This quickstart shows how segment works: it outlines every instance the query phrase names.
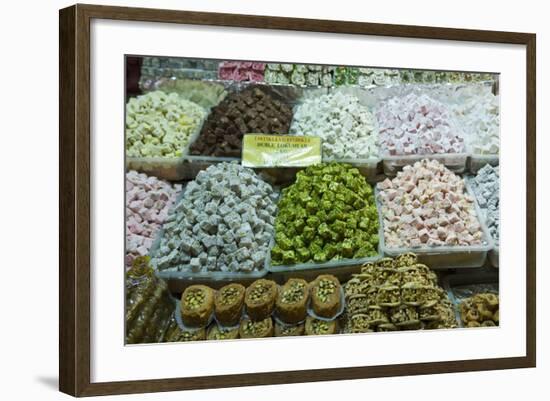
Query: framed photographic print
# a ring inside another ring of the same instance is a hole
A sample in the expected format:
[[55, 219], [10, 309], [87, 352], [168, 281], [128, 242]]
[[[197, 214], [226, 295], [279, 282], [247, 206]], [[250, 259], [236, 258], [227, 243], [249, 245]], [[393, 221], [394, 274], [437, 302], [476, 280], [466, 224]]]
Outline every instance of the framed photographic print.
[[532, 367], [536, 362], [535, 225], [535, 34], [274, 17], [79, 5], [60, 10], [60, 391], [76, 396], [147, 392]]

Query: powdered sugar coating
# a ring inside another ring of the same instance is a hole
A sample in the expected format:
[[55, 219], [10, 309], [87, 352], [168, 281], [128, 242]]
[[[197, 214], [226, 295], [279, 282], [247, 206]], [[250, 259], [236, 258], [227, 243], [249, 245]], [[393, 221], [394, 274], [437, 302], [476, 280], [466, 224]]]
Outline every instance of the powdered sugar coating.
[[498, 245], [499, 239], [499, 230], [500, 216], [499, 207], [500, 185], [500, 178], [499, 167], [494, 167], [487, 165], [478, 171], [477, 175], [471, 180], [471, 187], [475, 195], [483, 215], [485, 219], [485, 223], [492, 237]]
[[269, 184], [261, 180], [254, 171], [235, 163], [219, 163], [199, 172], [195, 180], [187, 184], [183, 197], [172, 210], [163, 227], [164, 233], [152, 263], [158, 270], [174, 270], [199, 273], [212, 271], [229, 272], [252, 272], [263, 268], [273, 234], [273, 226], [277, 209], [275, 202], [277, 195]]

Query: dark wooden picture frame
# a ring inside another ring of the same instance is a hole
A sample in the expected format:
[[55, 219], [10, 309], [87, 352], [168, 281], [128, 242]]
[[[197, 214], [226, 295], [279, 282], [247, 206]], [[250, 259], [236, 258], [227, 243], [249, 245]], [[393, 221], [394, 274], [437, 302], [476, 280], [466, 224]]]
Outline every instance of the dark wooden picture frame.
[[[76, 5], [60, 10], [59, 18], [60, 95], [59, 112], [60, 129], [59, 200], [59, 250], [60, 254], [59, 333], [59, 386], [61, 391], [74, 396], [85, 396], [274, 384], [457, 372], [534, 367], [536, 363], [536, 162], [536, 34], [337, 21], [163, 10], [86, 5]], [[526, 143], [527, 147], [526, 240], [526, 356], [518, 357], [358, 367], [229, 375], [187, 378], [91, 383], [90, 374], [90, 170], [90, 23], [93, 18], [101, 19], [154, 22], [336, 33], [431, 39], [526, 45], [527, 96]]]

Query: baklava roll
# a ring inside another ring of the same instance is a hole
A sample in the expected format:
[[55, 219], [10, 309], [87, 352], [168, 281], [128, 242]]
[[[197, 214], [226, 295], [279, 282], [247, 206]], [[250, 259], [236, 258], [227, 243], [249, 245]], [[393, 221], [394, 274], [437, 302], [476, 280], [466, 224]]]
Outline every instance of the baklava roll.
[[273, 323], [271, 317], [268, 317], [264, 319], [259, 321], [254, 321], [247, 318], [242, 321], [239, 330], [239, 334], [241, 338], [262, 338], [269, 337], [273, 336], [274, 330]]
[[182, 319], [185, 325], [193, 327], [201, 327], [207, 325], [211, 316], [214, 311], [214, 290], [209, 287], [202, 285], [190, 285], [183, 293], [181, 299], [181, 311]]
[[279, 323], [275, 323], [274, 333], [275, 337], [298, 336], [303, 335], [305, 330], [305, 323], [294, 325], [283, 325]]
[[207, 340], [218, 340], [235, 339], [239, 338], [239, 327], [231, 328], [232, 329], [220, 328], [217, 324], [213, 324], [209, 329], [207, 335]]
[[308, 316], [305, 323], [305, 335], [318, 335], [333, 334], [337, 334], [338, 330], [338, 325], [336, 320], [330, 321], [326, 321], [318, 319]]
[[297, 323], [303, 321], [307, 314], [307, 307], [309, 295], [308, 284], [305, 280], [302, 279], [290, 278], [279, 291], [276, 304], [277, 312], [280, 319], [286, 323]]
[[312, 307], [316, 315], [325, 318], [333, 318], [337, 314], [341, 307], [341, 295], [340, 284], [337, 278], [332, 275], [320, 275], [311, 283], [311, 293]]

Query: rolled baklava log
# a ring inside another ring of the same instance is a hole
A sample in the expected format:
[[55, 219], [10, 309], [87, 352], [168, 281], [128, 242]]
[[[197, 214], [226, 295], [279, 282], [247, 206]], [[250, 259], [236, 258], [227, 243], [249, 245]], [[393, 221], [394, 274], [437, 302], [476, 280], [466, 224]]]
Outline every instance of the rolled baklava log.
[[193, 327], [201, 327], [207, 325], [211, 316], [214, 311], [214, 291], [209, 287], [202, 285], [190, 285], [183, 293], [181, 299], [181, 313], [184, 324]]
[[298, 336], [303, 335], [305, 330], [305, 323], [301, 323], [296, 325], [284, 325], [278, 322], [275, 324], [274, 333], [275, 337]]
[[332, 321], [326, 321], [318, 319], [308, 316], [305, 323], [305, 335], [318, 335], [333, 334], [337, 334], [338, 330], [338, 325], [336, 320]]
[[246, 310], [250, 319], [254, 321], [260, 321], [270, 316], [273, 311], [277, 296], [278, 290], [277, 285], [274, 281], [263, 279], [259, 279], [252, 283], [246, 290], [245, 299]]
[[302, 279], [290, 278], [279, 291], [276, 304], [278, 317], [283, 321], [291, 324], [301, 322], [306, 318], [307, 312], [307, 306], [309, 297], [308, 284], [305, 280]]
[[217, 293], [215, 297], [215, 313], [217, 320], [221, 325], [230, 327], [236, 325], [240, 320], [242, 314], [242, 310], [244, 305], [245, 289], [243, 285], [236, 283], [231, 283], [221, 288]]
[[247, 318], [242, 321], [239, 330], [239, 334], [241, 338], [262, 338], [269, 337], [273, 336], [274, 330], [273, 323], [271, 317], [266, 318], [258, 321], [254, 321]]
[[207, 340], [218, 340], [235, 339], [239, 338], [239, 327], [232, 328], [228, 329], [219, 327], [217, 324], [213, 324], [209, 329], [207, 335]]
[[337, 278], [332, 275], [320, 275], [311, 283], [311, 293], [312, 307], [316, 315], [325, 318], [332, 318], [337, 314], [341, 306], [341, 295], [340, 284]]

